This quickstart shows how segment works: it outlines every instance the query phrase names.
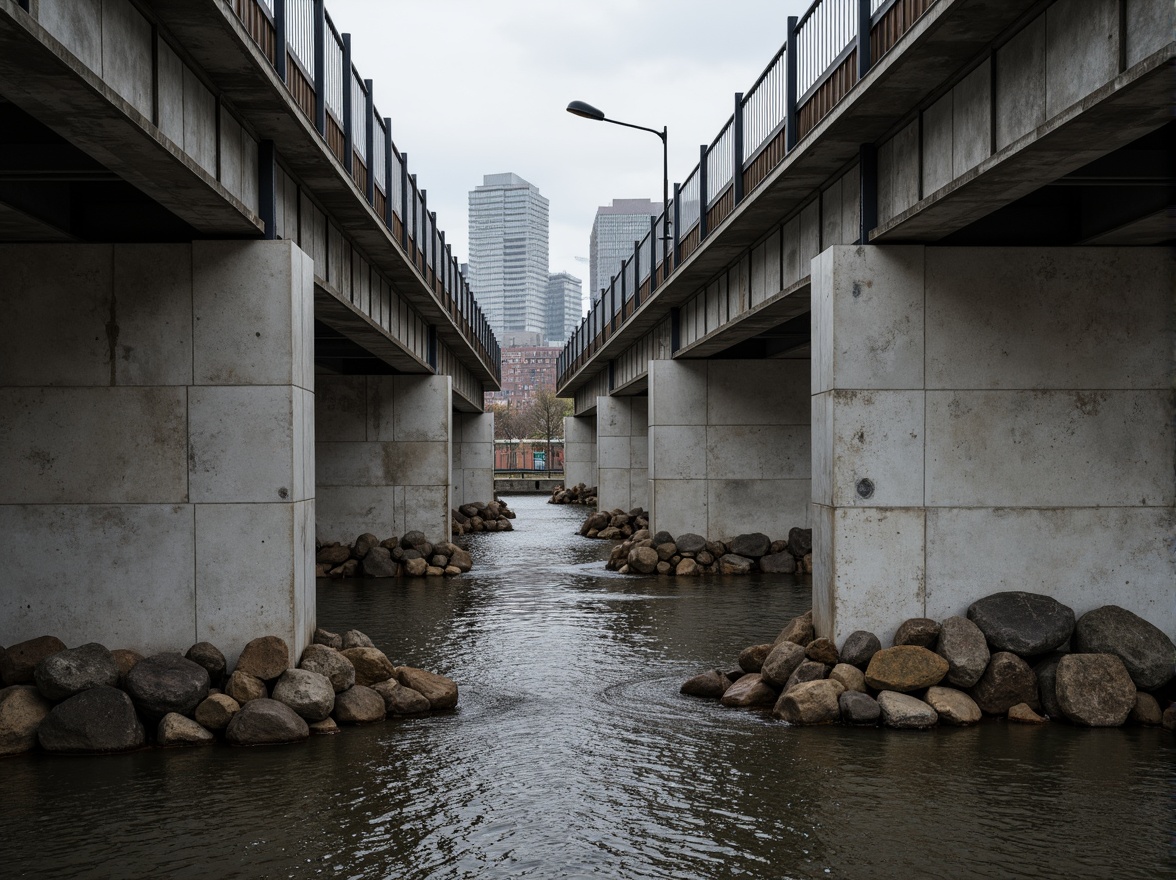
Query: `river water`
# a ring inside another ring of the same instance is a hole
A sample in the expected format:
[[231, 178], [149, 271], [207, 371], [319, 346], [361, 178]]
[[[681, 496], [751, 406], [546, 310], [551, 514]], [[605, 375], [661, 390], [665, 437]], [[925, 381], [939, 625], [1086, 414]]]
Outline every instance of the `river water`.
[[789, 727], [760, 715], [678, 695], [682, 680], [711, 666], [730, 667], [743, 646], [773, 639], [787, 619], [809, 607], [809, 587], [780, 576], [686, 581], [613, 575], [602, 568], [609, 546], [574, 534], [586, 511], [519, 496], [515, 532], [469, 537], [477, 568], [464, 578], [439, 582], [320, 582], [319, 623], [329, 629], [362, 628], [394, 660], [447, 673], [461, 684], [461, 705], [455, 713], [352, 729], [302, 745], [241, 750], [223, 747], [94, 758], [51, 758], [34, 754], [0, 762], [0, 877], [124, 878], [339, 877], [370, 878], [496, 877], [821, 878], [981, 877], [1176, 878], [1176, 742], [1156, 729], [1082, 730], [1059, 724], [1040, 729], [998, 722], [929, 732]]

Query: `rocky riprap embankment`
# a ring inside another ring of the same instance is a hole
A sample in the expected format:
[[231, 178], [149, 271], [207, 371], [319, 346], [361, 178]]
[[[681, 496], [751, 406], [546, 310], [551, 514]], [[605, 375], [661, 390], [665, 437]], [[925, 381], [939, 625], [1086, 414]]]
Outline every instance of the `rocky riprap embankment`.
[[451, 510], [451, 523], [453, 533], [458, 535], [481, 532], [513, 531], [512, 521], [517, 516], [502, 499], [489, 502], [473, 502], [461, 505], [457, 510]]
[[466, 550], [450, 542], [430, 543], [421, 531], [410, 531], [403, 538], [391, 537], [382, 541], [372, 534], [360, 535], [352, 545], [337, 543], [318, 543], [316, 555], [316, 577], [333, 579], [363, 577], [385, 578], [400, 576], [422, 577], [427, 576], [456, 576], [470, 571], [473, 567], [472, 558]]
[[337, 733], [340, 725], [373, 723], [389, 717], [417, 715], [456, 707], [459, 688], [450, 678], [408, 666], [397, 666], [361, 632], [352, 629], [342, 636], [319, 629], [293, 669], [286, 641], [272, 634], [247, 643], [230, 675], [223, 654], [209, 642], [196, 643], [185, 654], [163, 653], [145, 657], [129, 649], [110, 650], [96, 642], [69, 649], [56, 637], [44, 636], [0, 650], [0, 757], [40, 749], [56, 753], [110, 753], [130, 751], [152, 744], [163, 747], [207, 745], [221, 740], [235, 746], [298, 742], [313, 734]]
[[815, 638], [811, 612], [792, 620], [774, 642], [750, 646], [741, 653], [735, 671], [712, 670], [691, 678], [681, 687], [682, 694], [719, 699], [725, 706], [770, 708], [772, 715], [795, 725], [840, 724], [914, 729], [974, 724], [987, 715], [1035, 725], [1058, 718], [1089, 727], [1119, 726], [1128, 721], [1176, 730], [1176, 706], [1171, 702], [1176, 646], [1162, 631], [1136, 614], [1114, 605], [1099, 607], [1076, 619], [1071, 609], [1047, 596], [1024, 592], [1002, 592], [972, 603], [966, 614], [941, 621], [915, 617], [898, 628], [891, 647], [883, 648], [876, 635], [863, 631], [851, 633], [839, 649], [829, 638]]
[[665, 531], [651, 533], [647, 527], [648, 521], [643, 510], [636, 515], [614, 512], [594, 513], [581, 527], [580, 534], [589, 537], [622, 540], [611, 552], [606, 568], [628, 574], [654, 574], [690, 577], [708, 574], [745, 575], [754, 572], [793, 574], [812, 573], [812, 529], [792, 528], [787, 539], [774, 541], [762, 533], [743, 534], [726, 541], [714, 541], [689, 533], [676, 537]]
[[580, 504], [594, 507], [597, 503], [597, 487], [587, 487], [583, 482], [571, 487], [558, 486], [552, 491], [552, 495], [548, 502], [554, 504]]

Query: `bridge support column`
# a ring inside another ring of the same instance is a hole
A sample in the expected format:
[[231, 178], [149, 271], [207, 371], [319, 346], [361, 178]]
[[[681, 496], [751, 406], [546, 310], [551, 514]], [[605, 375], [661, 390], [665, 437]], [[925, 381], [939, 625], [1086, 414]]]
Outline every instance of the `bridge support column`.
[[470, 413], [455, 411], [453, 415], [452, 472], [452, 487], [450, 506], [456, 508], [463, 504], [478, 501], [487, 502], [494, 499], [494, 413]]
[[574, 486], [584, 482], [586, 487], [597, 486], [597, 429], [595, 417], [583, 417], [569, 416], [564, 418], [565, 460], [565, 486]]
[[451, 442], [453, 421], [451, 377], [430, 375], [350, 376], [316, 376], [317, 392], [315, 460], [317, 476], [317, 512], [315, 530], [319, 540], [352, 543], [359, 534], [370, 532], [381, 538], [422, 530], [431, 541], [448, 540], [450, 533]]
[[626, 511], [637, 507], [648, 508], [648, 436], [647, 431], [648, 397], [619, 397], [599, 396], [597, 400], [597, 421], [598, 507], [602, 510], [620, 508]]
[[1174, 264], [1166, 249], [846, 247], [832, 247], [813, 260], [814, 618], [819, 634], [840, 641], [857, 628], [875, 632], [886, 644], [904, 618], [961, 615], [973, 600], [1003, 589], [1051, 594], [1079, 614], [1110, 601], [1130, 609], [1170, 632], [1176, 631], [1176, 607], [1172, 602], [1176, 441], [1173, 398]]
[[674, 534], [693, 533], [721, 541], [743, 533], [762, 532], [773, 538], [786, 538], [789, 528], [808, 525], [810, 496], [808, 360], [730, 360], [688, 361], [654, 360], [649, 363], [651, 527]]
[[281, 634], [298, 656], [315, 624], [313, 520], [313, 263], [291, 242], [206, 242], [180, 245], [14, 245], [0, 247], [0, 414], [0, 569], [0, 644], [53, 633], [71, 645], [92, 641], [146, 652], [184, 650], [197, 640], [213, 641], [232, 663], [247, 640], [262, 634]]

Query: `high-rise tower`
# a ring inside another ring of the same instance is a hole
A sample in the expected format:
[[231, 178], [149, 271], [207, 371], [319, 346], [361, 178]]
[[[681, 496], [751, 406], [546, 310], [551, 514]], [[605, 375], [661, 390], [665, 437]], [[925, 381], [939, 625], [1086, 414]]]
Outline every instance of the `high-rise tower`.
[[594, 303], [599, 297], [601, 289], [608, 286], [612, 278], [620, 270], [622, 263], [633, 255], [633, 242], [642, 240], [650, 231], [651, 218], [661, 214], [662, 205], [645, 199], [614, 199], [611, 206], [598, 207], [591, 232], [589, 259], [590, 263], [589, 296]]

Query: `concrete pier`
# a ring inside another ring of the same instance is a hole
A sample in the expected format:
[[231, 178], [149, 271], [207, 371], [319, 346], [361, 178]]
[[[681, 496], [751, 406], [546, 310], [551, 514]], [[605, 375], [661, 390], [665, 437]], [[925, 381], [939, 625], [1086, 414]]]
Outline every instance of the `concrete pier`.
[[649, 508], [648, 481], [648, 397], [612, 397], [602, 396], [597, 399], [597, 417], [596, 440], [598, 484], [598, 500], [600, 509], [620, 508], [627, 511], [636, 507]]

